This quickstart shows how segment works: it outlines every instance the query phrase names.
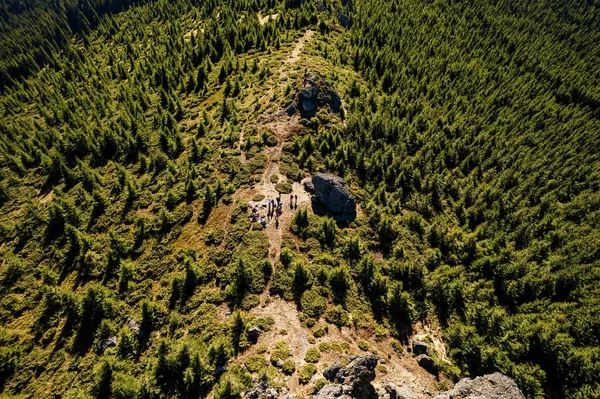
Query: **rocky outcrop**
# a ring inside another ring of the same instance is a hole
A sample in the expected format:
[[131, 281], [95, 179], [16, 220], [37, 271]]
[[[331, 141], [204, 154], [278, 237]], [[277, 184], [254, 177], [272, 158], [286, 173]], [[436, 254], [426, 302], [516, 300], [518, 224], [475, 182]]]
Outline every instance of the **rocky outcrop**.
[[311, 180], [305, 180], [307, 181], [303, 181], [303, 186], [306, 192], [313, 194], [315, 193], [315, 189], [313, 184]]
[[247, 393], [245, 397], [247, 399], [277, 399], [279, 395], [278, 394], [277, 390], [270, 385], [266, 381], [262, 381], [255, 385], [252, 390]]
[[378, 399], [413, 399], [413, 394], [407, 389], [388, 382], [378, 386], [376, 388]]
[[[314, 397], [316, 399], [411, 399], [415, 397], [411, 391], [403, 387], [390, 382], [387, 382], [373, 386], [372, 382], [375, 378], [375, 369], [378, 363], [378, 358], [374, 355], [359, 356], [354, 354], [347, 359], [348, 364], [345, 368], [337, 361], [323, 371], [323, 376], [331, 383], [322, 387]], [[513, 380], [502, 374], [496, 373], [472, 379], [466, 378], [458, 382], [452, 390], [437, 395], [434, 399], [525, 399]], [[422, 353], [419, 357], [432, 359]]]
[[306, 73], [302, 79], [302, 86], [294, 97], [294, 101], [286, 108], [287, 112], [289, 116], [297, 112], [304, 118], [310, 118], [315, 115], [318, 110], [323, 107], [329, 107], [330, 111], [334, 113], [339, 113], [341, 108], [342, 103], [338, 94], [321, 74]]
[[[348, 358], [348, 365], [345, 369], [341, 369], [343, 377], [343, 381], [346, 385], [350, 385], [354, 387], [359, 386], [363, 386], [368, 384], [375, 379], [375, 369], [378, 363], [378, 357], [374, 355], [358, 356], [360, 355], [353, 355]], [[336, 376], [340, 377], [340, 371]]]
[[431, 370], [435, 369], [435, 363], [433, 359], [429, 356], [425, 354], [420, 354], [422, 355], [417, 356], [417, 361], [419, 365], [420, 366], [426, 369]]
[[331, 174], [317, 173], [313, 176], [312, 181], [318, 203], [317, 205], [321, 205], [325, 212], [331, 214], [337, 221], [353, 221], [356, 217], [356, 203], [354, 197], [345, 186], [345, 182], [343, 178]]
[[413, 340], [412, 344], [412, 348], [413, 352], [415, 355], [428, 354], [429, 347], [427, 343], [421, 341], [415, 340]]
[[117, 344], [117, 337], [115, 336], [109, 336], [108, 338], [100, 340], [98, 343], [97, 348], [97, 352], [98, 354], [102, 354], [110, 347], [115, 347]]
[[378, 361], [377, 356], [373, 355], [360, 356], [354, 355], [348, 358], [348, 364], [345, 368], [341, 367], [340, 363], [336, 362], [331, 366], [324, 370], [323, 375], [325, 378], [333, 383], [324, 386], [314, 398], [325, 399], [341, 398], [346, 399], [350, 398], [367, 399], [376, 399], [377, 395], [374, 388], [371, 383], [375, 378], [375, 371]]
[[344, 395], [344, 390], [343, 385], [339, 384], [330, 384], [323, 386], [315, 396], [315, 399], [326, 399], [339, 398]]
[[525, 399], [525, 396], [521, 393], [516, 384], [512, 379], [507, 376], [500, 373], [495, 373], [475, 378], [476, 379], [465, 378], [459, 381], [452, 390], [438, 395], [433, 399]]
[[327, 367], [323, 372], [323, 377], [330, 381], [335, 382], [338, 374], [342, 368], [340, 363], [338, 362], [334, 362], [331, 366]]
[[257, 326], [254, 326], [247, 330], [247, 336], [249, 340], [253, 343], [256, 343], [259, 337], [262, 333], [262, 329], [261, 328]]
[[217, 365], [214, 370], [213, 373], [214, 376], [217, 377], [223, 374], [228, 371], [228, 367], [225, 365]]
[[341, 14], [339, 18], [340, 25], [345, 28], [349, 27], [351, 21], [349, 16], [345, 14]]
[[140, 335], [140, 328], [138, 322], [134, 319], [130, 319], [128, 322], [128, 326], [131, 331], [132, 332], [136, 335]]
[[352, 0], [342, 0], [342, 4], [343, 6], [348, 8], [350, 11], [354, 11], [354, 4]]

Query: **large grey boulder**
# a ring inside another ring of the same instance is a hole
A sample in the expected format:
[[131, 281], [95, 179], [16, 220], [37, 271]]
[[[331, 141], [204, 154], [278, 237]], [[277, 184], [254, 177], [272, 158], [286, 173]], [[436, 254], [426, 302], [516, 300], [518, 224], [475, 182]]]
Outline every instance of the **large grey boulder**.
[[[374, 368], [377, 363], [377, 358], [373, 359], [369, 356], [353, 356], [348, 359], [348, 367], [342, 368], [338, 362], [328, 368], [322, 373], [328, 380], [336, 382], [324, 386], [313, 398], [318, 399], [414, 399], [415, 397], [410, 390], [390, 382], [385, 382], [374, 386], [370, 383], [374, 377]], [[525, 399], [524, 395], [520, 392], [514, 381], [505, 375], [499, 373], [495, 373], [472, 379], [466, 378], [459, 381], [452, 390], [436, 395], [433, 399]]]
[[247, 399], [278, 399], [278, 394], [277, 390], [270, 385], [266, 381], [262, 381], [254, 386], [252, 390], [247, 393], [245, 397]]
[[376, 391], [377, 393], [378, 399], [413, 399], [413, 394], [409, 390], [405, 388], [389, 382], [388, 382], [376, 387]]
[[317, 200], [324, 208], [326, 212], [331, 213], [335, 220], [344, 221], [353, 221], [356, 217], [356, 203], [354, 197], [345, 186], [345, 182], [343, 178], [332, 174], [316, 173], [312, 178], [312, 182], [314, 187]]
[[378, 363], [378, 357], [374, 355], [367, 355], [363, 356], [357, 355], [352, 355], [347, 358], [348, 363], [346, 367], [342, 368], [339, 362], [336, 362], [323, 371], [323, 376], [330, 381], [340, 383], [354, 387], [368, 384], [375, 379], [375, 369]]
[[371, 383], [375, 378], [375, 371], [378, 361], [378, 357], [374, 355], [358, 356], [360, 355], [353, 355], [348, 358], [348, 365], [344, 368], [337, 362], [327, 368], [323, 372], [323, 376], [330, 381], [335, 382], [334, 384], [325, 385], [319, 392], [317, 397], [321, 399], [327, 399], [341, 397], [351, 397], [357, 399], [377, 399], [377, 394]]
[[438, 395], [433, 399], [525, 399], [525, 396], [521, 393], [516, 384], [512, 379], [507, 376], [500, 373], [485, 375], [474, 379], [466, 378], [462, 379], [450, 390], [444, 393]]
[[331, 366], [327, 367], [323, 372], [323, 377], [332, 382], [335, 382], [336, 379], [338, 374], [342, 368], [340, 363], [338, 362], [334, 362]]
[[349, 16], [345, 14], [341, 14], [339, 18], [340, 25], [345, 28], [349, 27], [351, 21]]
[[328, 384], [323, 386], [315, 396], [315, 399], [329, 399], [336, 398], [340, 397], [343, 393], [343, 386], [340, 384]]
[[109, 336], [108, 338], [100, 340], [98, 343], [97, 348], [97, 352], [98, 354], [102, 354], [110, 347], [115, 347], [117, 344], [117, 337], [115, 336]]
[[351, 11], [354, 11], [354, 5], [352, 0], [342, 0], [342, 5], [346, 7]]
[[415, 340], [413, 340], [412, 345], [412, 349], [414, 354], [417, 355], [424, 354], [428, 354], [428, 351], [429, 347], [427, 343], [421, 341]]
[[338, 384], [329, 384], [322, 387], [314, 397], [314, 399], [354, 399], [350, 395], [351, 391], [351, 387], [346, 385]]
[[295, 96], [292, 104], [286, 108], [286, 112], [291, 116], [294, 112], [299, 112], [302, 118], [312, 118], [318, 111], [324, 107], [329, 107], [329, 110], [334, 113], [339, 113], [342, 105], [341, 99], [333, 87], [324, 76], [318, 73], [309, 73], [306, 71], [302, 78], [302, 85]]
[[344, 383], [353, 387], [357, 386], [370, 384], [375, 378], [375, 369], [378, 363], [378, 357], [375, 355], [368, 355], [364, 356], [356, 355], [348, 357], [348, 363], [344, 373], [345, 374]]
[[140, 328], [138, 322], [134, 319], [130, 319], [128, 322], [128, 326], [129, 328], [134, 334], [139, 335], [140, 335]]
[[420, 366], [426, 369], [435, 369], [435, 363], [433, 359], [429, 356], [424, 354], [420, 354], [422, 355], [417, 356], [417, 361], [419, 365]]
[[304, 181], [303, 182], [303, 186], [306, 192], [313, 194], [315, 193], [315, 189], [311, 179]]
[[262, 333], [262, 329], [258, 326], [254, 326], [249, 329], [248, 328], [247, 335], [248, 339], [253, 343], [256, 343], [259, 337]]

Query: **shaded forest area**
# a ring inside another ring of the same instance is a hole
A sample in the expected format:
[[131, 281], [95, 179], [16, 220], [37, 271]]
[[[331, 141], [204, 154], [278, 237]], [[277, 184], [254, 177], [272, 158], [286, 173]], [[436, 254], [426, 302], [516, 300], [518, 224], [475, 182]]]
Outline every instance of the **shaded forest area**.
[[90, 32], [100, 21], [103, 15], [122, 11], [132, 4], [142, 4], [144, 0], [86, 0], [82, 1], [68, 0], [45, 1], [27, 0], [5, 0], [0, 6], [0, 74], [0, 91], [22, 78], [37, 72], [46, 65], [57, 67], [59, 63], [57, 59], [62, 52], [70, 53], [71, 38], [73, 34], [81, 35], [87, 43], [87, 36]]

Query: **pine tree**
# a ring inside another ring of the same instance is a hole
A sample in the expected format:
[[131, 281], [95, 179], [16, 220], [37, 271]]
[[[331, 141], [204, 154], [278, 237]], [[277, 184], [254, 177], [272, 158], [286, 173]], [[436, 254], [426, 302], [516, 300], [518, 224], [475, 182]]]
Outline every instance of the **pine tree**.
[[196, 82], [196, 92], [200, 92], [204, 90], [205, 89], [208, 76], [208, 73], [205, 64], [202, 64], [198, 69], [197, 73]]
[[95, 387], [94, 391], [96, 399], [109, 399], [112, 395], [112, 387], [113, 373], [112, 368], [108, 362], [104, 361], [101, 366]]

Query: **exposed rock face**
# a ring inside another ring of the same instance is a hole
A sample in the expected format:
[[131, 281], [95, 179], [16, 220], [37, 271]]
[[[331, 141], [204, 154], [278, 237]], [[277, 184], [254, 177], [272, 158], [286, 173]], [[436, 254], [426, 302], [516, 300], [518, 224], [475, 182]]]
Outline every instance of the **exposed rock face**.
[[217, 365], [214, 370], [213, 375], [218, 377], [227, 371], [228, 371], [228, 367], [225, 365]]
[[412, 349], [414, 354], [417, 355], [424, 354], [428, 354], [428, 350], [429, 348], [427, 343], [421, 341], [415, 340], [413, 340], [412, 345]]
[[333, 382], [335, 381], [337, 376], [341, 369], [341, 364], [338, 362], [334, 362], [331, 366], [327, 367], [323, 372], [323, 376], [328, 380]]
[[376, 399], [377, 395], [374, 388], [371, 383], [375, 378], [375, 371], [378, 361], [377, 356], [373, 355], [362, 356], [356, 355], [348, 357], [348, 364], [346, 368], [342, 368], [340, 364], [336, 362], [331, 366], [324, 370], [323, 375], [326, 379], [335, 383], [324, 386], [315, 397], [321, 399], [343, 398], [344, 399], [354, 398], [365, 399]]
[[313, 176], [312, 181], [318, 202], [323, 206], [326, 212], [331, 213], [336, 220], [343, 221], [350, 221], [356, 219], [356, 203], [352, 195], [345, 186], [345, 182], [343, 178], [331, 174], [317, 173]]
[[374, 355], [358, 356], [360, 355], [353, 355], [348, 358], [349, 363], [344, 372], [344, 382], [346, 385], [357, 386], [366, 385], [375, 379], [375, 369], [378, 363], [378, 357]]
[[115, 336], [111, 336], [107, 338], [106, 339], [100, 340], [97, 346], [97, 353], [102, 354], [110, 347], [115, 347], [117, 344], [117, 337]]
[[278, 394], [277, 390], [270, 385], [266, 381], [262, 381], [253, 387], [254, 388], [246, 394], [245, 399], [278, 399]]
[[340, 112], [342, 103], [340, 97], [322, 75], [316, 74], [306, 73], [303, 78], [302, 87], [295, 97], [293, 102], [288, 106], [286, 110], [289, 116], [298, 111], [302, 117], [309, 118], [315, 115], [318, 110], [323, 107], [328, 106], [332, 112], [336, 113]]
[[138, 322], [134, 319], [130, 319], [128, 322], [128, 326], [129, 328], [134, 334], [139, 335], [140, 333], [140, 328]]
[[247, 336], [250, 341], [254, 343], [256, 343], [259, 337], [262, 333], [262, 332], [261, 328], [257, 326], [254, 326], [247, 330]]
[[343, 386], [340, 384], [329, 384], [324, 386], [319, 391], [315, 397], [316, 399], [320, 399], [337, 398], [343, 395]]
[[349, 16], [345, 14], [341, 14], [339, 18], [340, 24], [342, 27], [347, 28], [350, 24], [350, 18]]
[[314, 185], [313, 184], [311, 180], [307, 180], [303, 182], [304, 189], [308, 192], [310, 193], [314, 193], [315, 191]]
[[[353, 355], [348, 358], [348, 365], [344, 368], [337, 361], [323, 371], [323, 376], [332, 383], [325, 385], [313, 398], [318, 399], [411, 399], [415, 397], [410, 390], [390, 382], [386, 382], [374, 386], [370, 383], [375, 379], [375, 370], [378, 360], [377, 356], [371, 355], [363, 356]], [[496, 373], [473, 379], [464, 378], [451, 390], [438, 395], [433, 399], [525, 399], [513, 380], [502, 374]], [[432, 360], [425, 353], [418, 356]]]
[[391, 383], [385, 383], [375, 388], [379, 399], [413, 399], [413, 396], [411, 392], [405, 388], [396, 385]]
[[435, 367], [435, 363], [433, 359], [427, 355], [423, 354], [417, 356], [417, 361], [419, 365], [420, 366], [426, 369], [434, 369]]
[[342, 0], [342, 5], [346, 7], [351, 11], [354, 11], [354, 5], [352, 0]]
[[475, 378], [476, 379], [465, 378], [459, 381], [452, 390], [446, 392], [436, 396], [434, 399], [525, 399], [525, 397], [520, 391], [512, 379], [500, 373], [495, 373]]

